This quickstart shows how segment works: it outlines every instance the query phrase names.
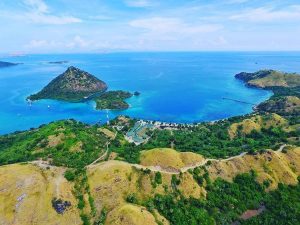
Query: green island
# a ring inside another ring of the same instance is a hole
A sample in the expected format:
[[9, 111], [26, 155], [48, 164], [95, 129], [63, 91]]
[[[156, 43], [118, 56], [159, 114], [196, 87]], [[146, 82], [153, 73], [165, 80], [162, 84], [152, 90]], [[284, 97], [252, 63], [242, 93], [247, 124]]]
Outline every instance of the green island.
[[[0, 208], [0, 217], [5, 221], [21, 221], [26, 224], [33, 220], [38, 224], [54, 221], [60, 224], [129, 225], [221, 225], [225, 224], [244, 225], [275, 225], [298, 224], [300, 217], [300, 111], [299, 104], [300, 76], [271, 70], [263, 70], [255, 73], [241, 73], [235, 76], [251, 87], [271, 90], [274, 94], [271, 98], [255, 107], [255, 112], [245, 115], [212, 122], [189, 124], [181, 124], [139, 120], [123, 116], [119, 116], [106, 125], [89, 125], [73, 120], [58, 121], [25, 131], [0, 136], [0, 201], [5, 203], [5, 207]], [[130, 93], [118, 91], [114, 93], [108, 92], [96, 97], [97, 107], [103, 109], [108, 107], [123, 106], [122, 102]], [[36, 212], [21, 213], [36, 204]], [[141, 141], [136, 141], [138, 135], [142, 135]]]
[[96, 109], [123, 110], [129, 108], [129, 106], [124, 100], [133, 96], [134, 95], [139, 95], [138, 91], [133, 94], [129, 92], [119, 90], [117, 91], [107, 91], [107, 84], [94, 76], [88, 73], [77, 68], [71, 66], [62, 74], [57, 77], [53, 80], [45, 87], [39, 92], [28, 97], [27, 100], [34, 101], [42, 99], [53, 99], [66, 101], [71, 102], [80, 102], [88, 100], [94, 100], [96, 103]]
[[104, 92], [107, 88], [107, 84], [100, 80], [94, 76], [86, 72], [74, 67], [69, 67], [65, 72], [54, 79], [46, 86], [39, 92], [28, 97], [28, 101], [29, 100], [33, 101], [43, 99], [54, 99], [67, 101], [74, 102], [78, 102], [88, 98], [92, 95], [98, 93]]

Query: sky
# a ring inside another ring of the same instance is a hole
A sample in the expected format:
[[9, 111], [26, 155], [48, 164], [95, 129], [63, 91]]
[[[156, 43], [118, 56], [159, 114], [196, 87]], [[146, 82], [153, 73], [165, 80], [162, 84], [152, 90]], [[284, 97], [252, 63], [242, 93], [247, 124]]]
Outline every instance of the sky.
[[197, 0], [0, 0], [0, 53], [89, 53], [129, 51], [300, 51], [300, 4], [299, 0]]

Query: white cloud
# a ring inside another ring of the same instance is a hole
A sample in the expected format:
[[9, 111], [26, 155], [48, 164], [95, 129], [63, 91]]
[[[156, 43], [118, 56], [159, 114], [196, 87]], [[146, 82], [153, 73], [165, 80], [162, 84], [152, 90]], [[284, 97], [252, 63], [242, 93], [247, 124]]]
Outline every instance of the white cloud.
[[202, 33], [213, 32], [218, 30], [222, 28], [220, 25], [216, 24], [189, 24], [182, 21], [181, 19], [177, 18], [155, 17], [151, 17], [153, 18], [133, 20], [128, 24], [131, 26], [137, 28], [141, 28], [147, 30], [145, 31], [160, 33], [176, 33], [189, 34]]
[[126, 0], [125, 2], [128, 6], [133, 7], [140, 7], [140, 8], [153, 6], [155, 4], [152, 1], [148, 0]]
[[24, 21], [28, 21], [35, 23], [45, 24], [64, 25], [62, 24], [78, 23], [82, 22], [82, 20], [78, 18], [72, 16], [58, 15], [51, 14], [48, 5], [42, 0], [23, 0], [24, 4], [28, 7], [28, 11], [24, 13], [17, 13], [17, 15], [10, 15], [15, 19], [19, 19]]
[[83, 39], [81, 36], [77, 35], [72, 39], [67, 41], [67, 40], [62, 42], [55, 40], [34, 39], [29, 42], [29, 43], [24, 45], [25, 49], [29, 50], [38, 49], [43, 49], [45, 50], [53, 48], [57, 48], [80, 49], [88, 49], [89, 47], [93, 47], [94, 43], [93, 41]]
[[78, 18], [70, 16], [58, 16], [41, 14], [33, 13], [26, 13], [26, 18], [28, 18], [31, 22], [35, 23], [46, 24], [61, 25], [74, 23], [78, 23], [82, 22], [82, 20]]
[[173, 49], [187, 50], [189, 46], [193, 46], [193, 43], [198, 42], [197, 46], [203, 45], [203, 39], [210, 39], [210, 33], [214, 34], [216, 32], [223, 28], [219, 24], [193, 23], [184, 21], [180, 18], [164, 17], [153, 17], [151, 18], [134, 20], [129, 23], [131, 27], [135, 28], [138, 33], [136, 36], [136, 47], [142, 49]]
[[41, 0], [24, 0], [24, 4], [31, 8], [32, 9], [36, 10], [39, 13], [48, 13], [48, 7], [46, 3]]
[[275, 10], [271, 8], [267, 8], [265, 7], [253, 9], [246, 11], [243, 13], [237, 14], [230, 17], [231, 20], [245, 21], [256, 22], [270, 22], [287, 21], [291, 21], [300, 20], [300, 6], [293, 6], [283, 10]]
[[29, 44], [25, 45], [25, 48], [29, 48], [30, 49], [35, 48], [39, 48], [44, 47], [48, 45], [48, 41], [44, 40], [31, 40]]
[[78, 35], [76, 36], [75, 36], [73, 40], [65, 45], [67, 46], [65, 47], [72, 48], [89, 48], [87, 47], [91, 46], [92, 42], [91, 41], [87, 41], [82, 38], [82, 37]]

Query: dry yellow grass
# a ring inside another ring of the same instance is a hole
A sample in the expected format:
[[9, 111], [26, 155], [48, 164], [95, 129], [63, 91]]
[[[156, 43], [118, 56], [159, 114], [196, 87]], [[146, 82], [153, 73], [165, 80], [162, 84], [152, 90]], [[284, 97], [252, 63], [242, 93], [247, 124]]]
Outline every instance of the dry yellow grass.
[[[16, 164], [0, 167], [0, 225], [59, 224], [82, 224], [77, 207], [77, 202], [72, 193], [72, 184], [66, 181], [63, 175], [65, 168], [52, 167], [48, 169], [29, 164], [25, 165]], [[87, 172], [90, 189], [98, 216], [104, 207], [108, 212], [106, 225], [155, 225], [159, 220], [165, 225], [169, 225], [168, 221], [156, 211], [152, 214], [143, 207], [127, 203], [125, 198], [130, 194], [134, 193], [139, 200], [145, 200], [157, 194], [166, 194], [172, 192], [171, 181], [172, 174], [162, 172], [162, 183], [155, 188], [152, 183], [156, 172], [145, 173], [128, 163], [119, 161], [107, 161], [88, 168]], [[257, 181], [262, 182], [267, 179], [272, 181], [270, 189], [276, 188], [278, 183], [297, 184], [297, 178], [300, 174], [300, 147], [289, 147], [288, 153], [275, 152], [270, 150], [263, 154], [254, 155], [247, 155], [226, 161], [213, 161], [208, 170], [213, 181], [218, 177], [231, 181], [236, 175], [254, 170], [258, 173]], [[201, 156], [189, 153], [179, 153], [171, 149], [155, 149], [143, 153], [144, 159], [152, 166], [164, 163], [168, 166], [188, 165], [205, 159]], [[185, 197], [205, 198], [206, 192], [204, 188], [199, 186], [189, 172], [176, 175], [181, 181], [178, 188]], [[62, 215], [57, 214], [50, 202], [55, 197], [72, 202], [72, 207]], [[166, 158], [163, 160], [154, 161], [161, 158]]]
[[[162, 185], [160, 185], [155, 188], [151, 185], [151, 179], [153, 179], [155, 173], [146, 174], [134, 168], [129, 163], [118, 161], [108, 161], [89, 168], [88, 172], [89, 182], [91, 193], [94, 199], [97, 212], [100, 213], [103, 207], [109, 211], [108, 220], [107, 224], [120, 224], [121, 212], [123, 212], [123, 207], [132, 209], [126, 201], [126, 197], [130, 194], [135, 193], [138, 199], [142, 199], [143, 200], [154, 196], [155, 193], [163, 194], [164, 190]], [[124, 224], [138, 224], [144, 225], [148, 223], [137, 223], [137, 221], [131, 221], [130, 217], [136, 217], [136, 210], [128, 210], [126, 217], [126, 223], [123, 220]], [[164, 184], [171, 188], [171, 174], [162, 174], [163, 185]], [[145, 210], [145, 212], [140, 216], [144, 216], [150, 214]]]
[[[63, 176], [64, 169], [58, 168], [43, 169], [31, 164], [23, 165], [16, 164], [14, 165], [4, 166], [0, 167], [0, 225], [29, 225], [36, 224], [41, 225], [62, 224], [80, 224], [82, 223], [77, 210], [77, 202], [72, 193], [72, 186], [67, 182]], [[64, 199], [62, 200], [70, 201], [72, 205], [63, 215], [59, 215], [53, 208], [51, 202], [54, 197]]]
[[162, 168], [168, 168], [179, 169], [188, 166], [194, 165], [197, 163], [204, 161], [204, 159], [201, 155], [189, 152], [180, 153], [173, 149], [167, 148], [159, 148], [151, 150], [141, 152], [140, 161], [141, 165], [148, 166], [159, 166]]
[[238, 123], [234, 123], [229, 127], [228, 132], [229, 135], [231, 139], [235, 137], [236, 136], [238, 132], [238, 128], [241, 127], [240, 133], [244, 134], [249, 134], [254, 130], [258, 131], [258, 132], [263, 128], [269, 129], [272, 125], [273, 127], [278, 126], [285, 127], [283, 128], [288, 129], [287, 125], [288, 123], [284, 118], [274, 113], [268, 115], [264, 116], [260, 116], [260, 115], [252, 117], [248, 119], [243, 120], [243, 121]]
[[63, 133], [59, 133], [58, 135], [52, 135], [48, 136], [48, 147], [54, 147], [58, 145], [59, 144], [61, 144], [65, 136]]
[[287, 112], [295, 111], [299, 112], [300, 110], [300, 98], [299, 98], [295, 96], [287, 96], [286, 99], [286, 101], [284, 110]]
[[135, 205], [129, 204], [125, 204], [120, 207], [116, 208], [109, 213], [107, 217], [106, 225], [157, 225], [155, 218], [150, 212], [148, 212], [146, 208]]
[[112, 139], [115, 137], [115, 133], [105, 128], [98, 128], [97, 130], [102, 133], [109, 138]]
[[287, 74], [277, 71], [272, 71], [269, 75], [265, 77], [252, 80], [248, 81], [249, 84], [252, 85], [263, 88], [268, 87], [276, 86], [285, 87], [294, 87], [299, 86], [300, 82], [300, 76], [298, 76], [294, 74]]
[[74, 152], [81, 152], [82, 150], [83, 143], [80, 141], [75, 144], [76, 145], [71, 146], [69, 151]]
[[206, 192], [205, 188], [199, 186], [190, 173], [183, 173], [181, 178], [180, 181], [181, 181], [178, 187], [178, 188], [183, 195], [184, 196], [187, 198], [189, 198], [191, 197], [199, 199], [199, 198], [203, 198], [206, 196]]
[[272, 181], [271, 188], [272, 189], [276, 188], [278, 183], [293, 184], [297, 184], [297, 178], [300, 174], [300, 147], [295, 148], [290, 150], [286, 153], [276, 152], [270, 150], [263, 154], [254, 156], [250, 155], [246, 155], [240, 158], [236, 158], [232, 160], [224, 162], [218, 161], [212, 162], [212, 164], [208, 169], [211, 177], [213, 180], [220, 177], [226, 180], [230, 181], [237, 175], [241, 173], [245, 173], [251, 170], [255, 170], [258, 174], [257, 180], [262, 183], [264, 180], [268, 179]]

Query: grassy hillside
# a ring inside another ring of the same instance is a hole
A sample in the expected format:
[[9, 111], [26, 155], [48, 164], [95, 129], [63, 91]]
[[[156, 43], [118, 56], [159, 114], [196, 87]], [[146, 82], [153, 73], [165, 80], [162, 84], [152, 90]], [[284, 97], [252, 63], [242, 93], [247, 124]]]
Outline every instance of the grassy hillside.
[[244, 72], [236, 75], [236, 78], [240, 79], [246, 82], [248, 85], [257, 87], [261, 88], [278, 87], [299, 87], [300, 85], [300, 75], [297, 74], [285, 73], [273, 70], [263, 70], [253, 73], [246, 73]]
[[[134, 165], [118, 161], [107, 161], [88, 167], [85, 173], [78, 170], [75, 180], [70, 179], [66, 180], [66, 169], [47, 165], [40, 162], [33, 164], [14, 164], [0, 167], [0, 200], [5, 204], [0, 209], [0, 217], [5, 224], [9, 224], [13, 221], [22, 224], [55, 224], [51, 222], [62, 224], [119, 224], [138, 225], [151, 224], [155, 225], [168, 224], [174, 225], [181, 224], [229, 224], [238, 220], [246, 224], [256, 221], [264, 221], [266, 225], [279, 211], [286, 213], [283, 217], [277, 219], [278, 224], [292, 223], [298, 217], [297, 205], [299, 201], [299, 187], [297, 178], [300, 173], [300, 148], [291, 148], [284, 153], [269, 151], [261, 154], [244, 156], [226, 161], [215, 161], [185, 172], [176, 174], [165, 172], [155, 172], [145, 169], [141, 169]], [[263, 202], [267, 208], [261, 215], [248, 221], [244, 221], [239, 218], [246, 210], [258, 208]], [[62, 213], [58, 213], [52, 203], [56, 198], [71, 203]], [[277, 202], [274, 208], [274, 203], [279, 195], [285, 195], [284, 200]], [[169, 156], [179, 153], [169, 150]], [[288, 202], [292, 203], [287, 207], [283, 206]], [[156, 161], [154, 163], [149, 166], [157, 166]], [[27, 209], [35, 207], [35, 211]], [[170, 167], [173, 162], [169, 161]]]
[[97, 126], [91, 126], [72, 120], [67, 120], [63, 121], [59, 121], [44, 125], [37, 129], [33, 129], [29, 131], [0, 136], [0, 165], [8, 164], [18, 162], [24, 162], [39, 159], [48, 160], [54, 165], [73, 167], [81, 168], [90, 163], [101, 155], [106, 150], [106, 144], [109, 139], [103, 132], [99, 131]]
[[236, 123], [232, 123], [229, 128], [228, 131], [230, 138], [232, 139], [238, 136], [244, 136], [249, 135], [254, 132], [260, 133], [264, 129], [266, 130], [272, 128], [276, 128], [287, 131], [291, 129], [287, 120], [280, 116], [276, 114], [270, 114], [266, 115], [263, 116], [259, 115], [258, 115], [245, 119], [240, 122]]
[[[60, 224], [64, 225], [73, 224], [82, 224], [77, 207], [77, 201], [72, 193], [73, 185], [64, 178], [64, 169], [51, 167], [41, 167], [29, 164], [27, 165], [23, 165], [13, 164], [15, 165], [3, 166], [0, 167], [0, 199], [1, 203], [0, 212], [0, 225], [17, 224], [27, 225], [38, 224]], [[63, 214], [58, 214], [52, 206], [52, 201], [56, 198], [64, 201], [68, 201], [70, 205]]]
[[275, 97], [262, 103], [257, 106], [257, 110], [267, 112], [276, 113], [284, 116], [295, 115], [300, 115], [300, 98], [299, 98], [296, 96], [284, 96], [282, 97]]
[[204, 159], [201, 155], [189, 152], [178, 152], [173, 149], [166, 148], [164, 149], [154, 149], [146, 151], [141, 152], [140, 159], [140, 164], [146, 166], [158, 166], [161, 168], [171, 169], [175, 170], [180, 168], [189, 166], [204, 161]]

